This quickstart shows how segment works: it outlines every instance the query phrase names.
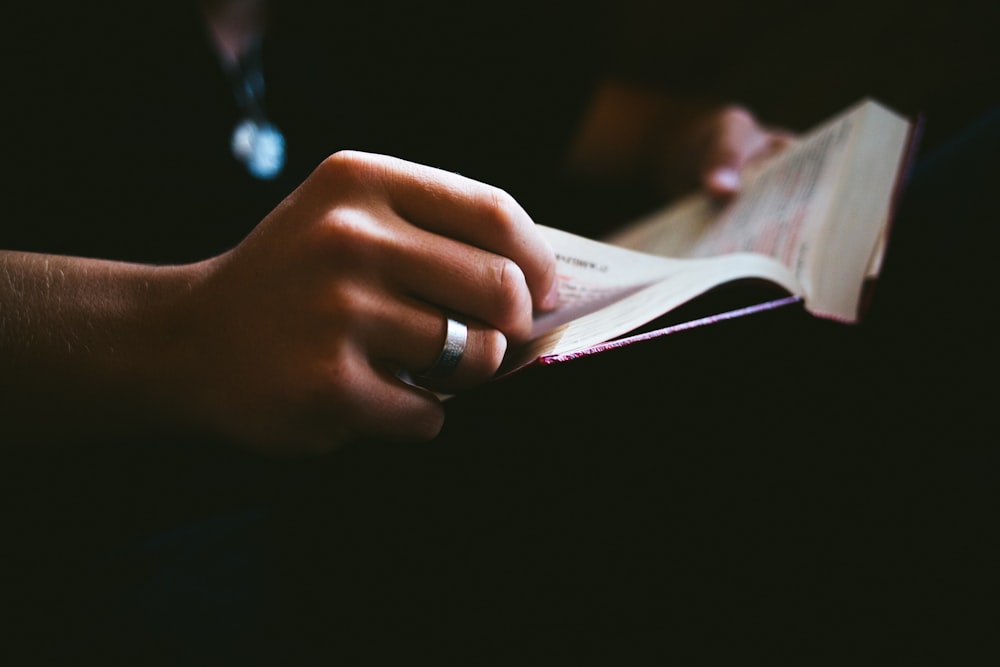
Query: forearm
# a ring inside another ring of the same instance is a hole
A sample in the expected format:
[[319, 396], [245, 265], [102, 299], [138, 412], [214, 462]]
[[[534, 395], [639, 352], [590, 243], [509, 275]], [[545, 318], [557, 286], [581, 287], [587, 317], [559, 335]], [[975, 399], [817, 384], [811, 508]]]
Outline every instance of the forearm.
[[90, 435], [118, 434], [169, 427], [188, 419], [181, 392], [185, 350], [183, 297], [199, 274], [198, 267], [156, 267], [108, 261], [14, 252], [0, 252], [0, 422], [5, 433], [42, 441], [70, 434], [81, 438]]

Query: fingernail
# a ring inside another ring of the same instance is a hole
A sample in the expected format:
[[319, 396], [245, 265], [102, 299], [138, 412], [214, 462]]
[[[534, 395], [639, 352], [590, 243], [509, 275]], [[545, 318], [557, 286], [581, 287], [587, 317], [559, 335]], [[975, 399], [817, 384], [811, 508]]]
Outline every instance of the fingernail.
[[741, 185], [741, 180], [738, 170], [728, 167], [715, 170], [710, 177], [710, 182], [712, 186], [719, 190], [732, 192], [738, 190]]

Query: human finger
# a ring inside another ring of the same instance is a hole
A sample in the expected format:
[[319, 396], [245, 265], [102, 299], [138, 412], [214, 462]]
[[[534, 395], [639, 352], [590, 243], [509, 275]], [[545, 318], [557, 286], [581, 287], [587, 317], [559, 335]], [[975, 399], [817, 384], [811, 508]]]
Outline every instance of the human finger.
[[[404, 297], [420, 300], [441, 310], [456, 312], [485, 323], [520, 342], [530, 337], [532, 325], [532, 298], [521, 268], [511, 259], [413, 225], [377, 200], [357, 205], [343, 206], [324, 214], [323, 224], [318, 226], [309, 244], [312, 250], [318, 249], [334, 280], [330, 284], [331, 299], [338, 294], [349, 301], [335, 305], [335, 310], [350, 312], [357, 306], [368, 308], [367, 302], [356, 303], [358, 295], [370, 295], [391, 304]], [[310, 202], [306, 206], [321, 206]]]
[[[373, 366], [386, 368], [394, 372], [403, 371], [406, 376], [418, 379], [422, 385], [455, 391], [478, 385], [492, 378], [502, 362], [507, 348], [507, 339], [500, 331], [477, 320], [446, 311], [418, 300], [404, 299], [390, 304], [386, 303], [364, 318], [364, 346]], [[446, 356], [446, 347], [457, 338], [459, 349], [450, 348]]]
[[386, 156], [342, 151], [328, 160], [334, 177], [363, 181], [370, 187], [378, 188], [395, 212], [408, 221], [428, 231], [469, 244], [512, 260], [523, 274], [534, 307], [543, 310], [552, 309], [557, 299], [557, 284], [554, 252], [535, 227], [534, 223], [514, 198], [502, 190], [451, 172]]
[[526, 279], [519, 265], [509, 258], [471, 246], [453, 239], [419, 229], [415, 229], [391, 249], [385, 251], [387, 271], [395, 287], [445, 310], [458, 312], [487, 324], [522, 342], [530, 336], [532, 325], [532, 300]]
[[[339, 410], [325, 412], [323, 419], [338, 424], [348, 419], [355, 433], [384, 438], [407, 440], [427, 440], [436, 436], [444, 423], [444, 412], [439, 398], [431, 392], [416, 386], [399, 377], [399, 373], [387, 367], [372, 367], [363, 355], [357, 355], [347, 361], [355, 367], [340, 368], [341, 372], [352, 378], [351, 391], [338, 393], [330, 402], [338, 406]], [[317, 432], [321, 433], [328, 425], [318, 424]]]
[[731, 196], [739, 190], [742, 184], [742, 170], [752, 157], [764, 149], [770, 141], [768, 135], [760, 127], [752, 113], [741, 107], [729, 107], [717, 113], [711, 121], [707, 136], [707, 145], [703, 153], [701, 172], [703, 185], [710, 194], [721, 196]]

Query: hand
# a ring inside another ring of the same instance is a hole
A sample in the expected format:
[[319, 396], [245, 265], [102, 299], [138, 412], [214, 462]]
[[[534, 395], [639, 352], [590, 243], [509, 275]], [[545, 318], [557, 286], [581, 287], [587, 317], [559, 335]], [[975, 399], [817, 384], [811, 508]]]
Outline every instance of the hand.
[[201, 265], [186, 318], [186, 357], [178, 366], [192, 395], [190, 406], [204, 426], [262, 447], [327, 448], [359, 434], [403, 438], [431, 439], [443, 425], [443, 408], [434, 393], [399, 379], [401, 370], [418, 375], [431, 367], [443, 347], [446, 313], [457, 313], [470, 327], [466, 351], [453, 375], [427, 386], [450, 393], [489, 380], [499, 368], [509, 340], [524, 340], [529, 336], [533, 309], [551, 309], [556, 297], [555, 256], [523, 209], [506, 193], [458, 175], [382, 156], [344, 152], [331, 156], [236, 248]]
[[790, 133], [762, 125], [749, 110], [736, 105], [722, 105], [701, 100], [675, 97], [655, 89], [609, 79], [598, 86], [581, 123], [581, 127], [568, 155], [568, 166], [575, 174], [594, 181], [648, 183], [671, 198], [702, 188], [715, 197], [727, 198], [738, 191], [745, 168], [783, 149], [793, 138]]
[[[443, 409], [434, 391], [455, 392], [493, 377], [510, 341], [529, 337], [533, 310], [553, 308], [557, 295], [555, 256], [522, 208], [504, 192], [454, 174], [382, 156], [345, 152], [329, 157], [233, 250], [197, 264], [154, 266], [85, 258], [0, 251], [0, 418], [5, 433], [29, 441], [141, 436], [159, 432], [212, 432], [264, 450], [327, 449], [359, 435], [427, 439], [442, 427]], [[446, 312], [468, 322], [467, 348], [453, 374], [420, 388], [399, 377], [419, 375], [435, 363], [445, 340]]]
[[669, 135], [672, 139], [666, 150], [671, 167], [669, 171], [681, 184], [695, 180], [708, 194], [720, 198], [728, 198], [737, 193], [742, 185], [742, 177], [746, 168], [772, 156], [789, 145], [795, 139], [791, 133], [761, 125], [752, 113], [743, 107], [733, 105], [713, 108], [691, 116], [686, 124], [682, 124]]

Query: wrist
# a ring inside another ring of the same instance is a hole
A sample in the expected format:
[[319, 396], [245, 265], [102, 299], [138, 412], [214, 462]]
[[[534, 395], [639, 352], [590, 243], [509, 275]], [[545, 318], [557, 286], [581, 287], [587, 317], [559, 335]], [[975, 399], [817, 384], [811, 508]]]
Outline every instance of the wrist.
[[208, 261], [194, 264], [171, 266], [139, 266], [134, 280], [125, 281], [125, 292], [121, 298], [126, 305], [118, 334], [119, 353], [109, 356], [110, 376], [117, 379], [117, 392], [130, 396], [125, 402], [133, 412], [130, 427], [142, 431], [200, 431], [205, 429], [207, 420], [199, 396], [203, 385], [205, 313], [200, 312], [197, 295], [206, 278]]
[[0, 412], [9, 431], [30, 440], [77, 439], [168, 430], [193, 424], [192, 411], [187, 405], [182, 386], [190, 374], [190, 338], [189, 295], [203, 272], [200, 265], [160, 267], [102, 260], [21, 253], [2, 253], [4, 285], [0, 285], [0, 363], [4, 367], [0, 385], [4, 400]]

